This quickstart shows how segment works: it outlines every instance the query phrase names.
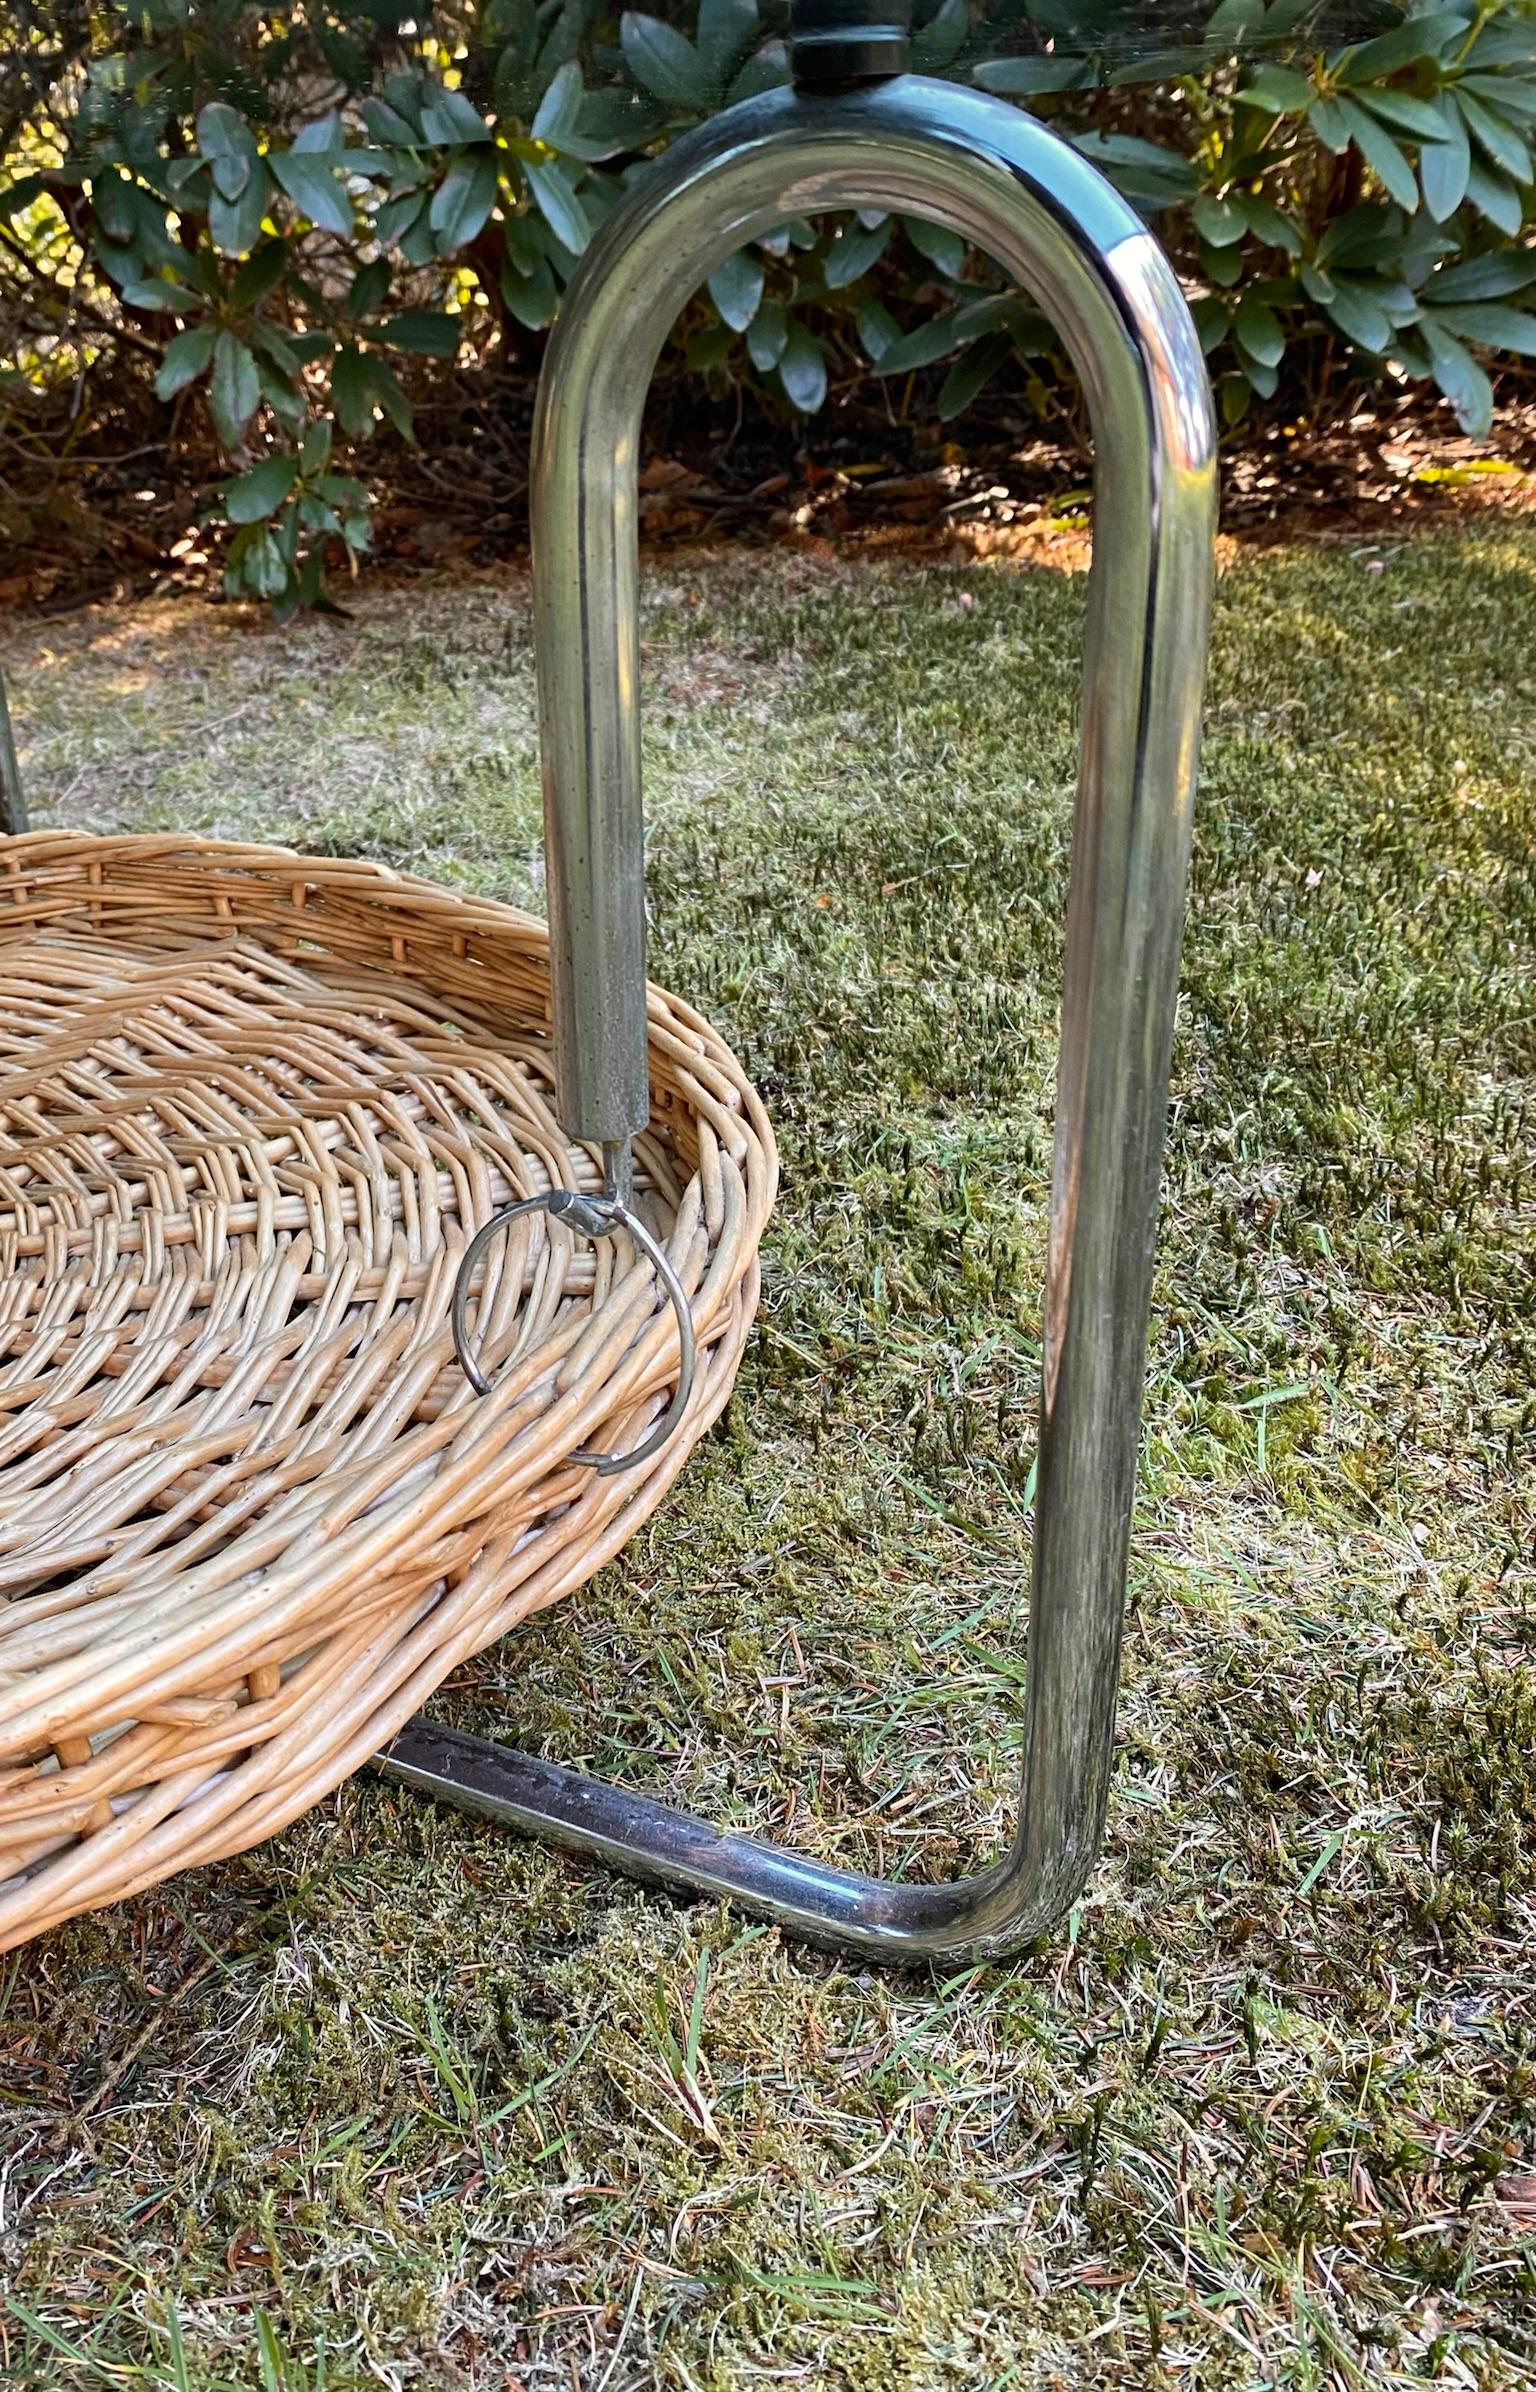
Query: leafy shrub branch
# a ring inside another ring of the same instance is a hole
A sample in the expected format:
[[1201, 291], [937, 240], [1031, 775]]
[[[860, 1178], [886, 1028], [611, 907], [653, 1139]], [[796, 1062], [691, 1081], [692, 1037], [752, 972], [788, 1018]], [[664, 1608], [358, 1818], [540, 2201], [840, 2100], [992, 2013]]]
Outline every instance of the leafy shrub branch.
[[[684, 128], [787, 77], [781, 18], [750, 0], [690, 0], [674, 21], [589, 0], [340, 0], [278, 9], [239, 0], [72, 0], [42, 10], [13, 0], [0, 80], [8, 175], [0, 200], [0, 289], [9, 322], [8, 384], [84, 383], [105, 356], [148, 372], [164, 405], [203, 408], [227, 468], [212, 509], [228, 522], [227, 586], [287, 607], [324, 603], [326, 563], [368, 544], [368, 483], [335, 463], [338, 444], [357, 455], [381, 421], [413, 435], [406, 358], [529, 361], [582, 251], [630, 177]], [[1413, 8], [1365, 0], [1372, 31], [1343, 44], [1321, 38], [1317, 0], [1223, 0], [1189, 38], [1152, 53], [1126, 0], [939, 0], [917, 28], [915, 65], [1030, 105], [1094, 160], [1157, 226], [1189, 290], [1229, 426], [1257, 404], [1314, 413], [1330, 380], [1384, 375], [1436, 386], [1474, 437], [1492, 421], [1491, 359], [1536, 355], [1536, 254], [1527, 238], [1536, 176], [1536, 20], [1525, 0], [1470, 0]], [[932, 404], [953, 419], [1001, 372], [1044, 412], [1068, 377], [1049, 325], [954, 235], [919, 219], [863, 214], [787, 224], [724, 262], [680, 327], [687, 366], [719, 383], [755, 378], [787, 409], [813, 413], [857, 376], [912, 377], [942, 365]]]

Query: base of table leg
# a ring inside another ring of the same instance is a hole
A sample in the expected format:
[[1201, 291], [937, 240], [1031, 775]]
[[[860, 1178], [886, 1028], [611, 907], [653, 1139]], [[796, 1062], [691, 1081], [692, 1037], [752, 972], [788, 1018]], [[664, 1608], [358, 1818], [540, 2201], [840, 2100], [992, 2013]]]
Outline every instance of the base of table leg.
[[1009, 1860], [970, 1878], [942, 1885], [896, 1883], [833, 1868], [763, 1839], [723, 1832], [687, 1812], [520, 1751], [417, 1719], [409, 1722], [373, 1764], [386, 1779], [599, 1860], [646, 1881], [724, 1898], [821, 1944], [893, 1961], [963, 1955], [994, 1958], [1033, 1939], [1066, 1910], [1087, 1870], [1092, 1847], [1079, 1865], [1052, 1871], [1047, 1885], [1019, 1846]]

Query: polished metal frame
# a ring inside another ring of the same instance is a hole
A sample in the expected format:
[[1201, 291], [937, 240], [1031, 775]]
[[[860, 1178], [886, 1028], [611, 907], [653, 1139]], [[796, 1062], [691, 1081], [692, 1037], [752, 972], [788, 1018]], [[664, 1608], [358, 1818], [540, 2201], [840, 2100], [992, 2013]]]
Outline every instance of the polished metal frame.
[[637, 468], [645, 391], [667, 330], [695, 286], [731, 251], [787, 219], [847, 207], [890, 209], [934, 219], [994, 258], [1052, 318], [1080, 374], [1095, 434], [1096, 472], [1078, 787], [1072, 845], [1048, 1256], [1022, 1790], [1009, 1856], [958, 1884], [883, 1882], [825, 1866], [597, 1780], [417, 1719], [383, 1758], [385, 1775], [648, 1877], [728, 1897], [814, 1939], [884, 1958], [1000, 1955], [1060, 1918], [1091, 1869], [1106, 1809], [1209, 602], [1215, 498], [1214, 430], [1200, 345], [1170, 266], [1136, 214], [1079, 153], [1005, 101], [907, 74], [828, 97], [785, 91], [733, 108], [670, 149], [610, 217], [568, 288], [543, 372], [534, 458], [535, 598], [559, 1105], [567, 1130], [606, 1149], [610, 1192], [625, 1194], [629, 1141], [648, 1121], [637, 590]]

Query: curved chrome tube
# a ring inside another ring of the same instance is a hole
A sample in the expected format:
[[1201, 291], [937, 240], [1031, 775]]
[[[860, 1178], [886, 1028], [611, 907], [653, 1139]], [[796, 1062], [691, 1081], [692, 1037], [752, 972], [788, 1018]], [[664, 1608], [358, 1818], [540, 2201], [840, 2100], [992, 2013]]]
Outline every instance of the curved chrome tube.
[[1169, 265], [1133, 211], [1076, 152], [1007, 102], [909, 76], [829, 99], [782, 92], [729, 111], [672, 148], [610, 218], [568, 289], [543, 373], [534, 460], [535, 591], [558, 1085], [567, 1129], [615, 1148], [647, 1122], [635, 475], [646, 386], [668, 328], [697, 283], [730, 251], [788, 218], [857, 205], [936, 219], [994, 258], [1057, 324], [1087, 392], [1097, 458], [1078, 790], [1073, 837], [1050, 1227], [1023, 1781], [1017, 1837], [1007, 1860], [958, 1885], [886, 1884], [822, 1866], [543, 1762], [414, 1723], [385, 1764], [391, 1774], [639, 1872], [734, 1898], [816, 1938], [886, 1957], [1000, 1954], [1058, 1919], [1085, 1881], [1100, 1839], [1107, 1795], [1209, 601], [1215, 493], [1213, 422], [1200, 346]]

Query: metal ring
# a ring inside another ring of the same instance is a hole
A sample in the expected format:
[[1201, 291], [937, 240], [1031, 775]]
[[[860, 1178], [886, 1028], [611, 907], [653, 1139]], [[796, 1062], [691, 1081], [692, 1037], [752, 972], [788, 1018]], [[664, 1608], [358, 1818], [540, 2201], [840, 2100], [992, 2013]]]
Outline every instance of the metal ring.
[[483, 1397], [491, 1387], [470, 1347], [466, 1319], [472, 1274], [491, 1241], [518, 1218], [538, 1211], [563, 1220], [594, 1239], [625, 1229], [653, 1267], [677, 1318], [680, 1350], [678, 1383], [673, 1398], [662, 1418], [636, 1448], [624, 1454], [579, 1452], [572, 1457], [606, 1476], [638, 1465], [658, 1452], [681, 1423], [690, 1401], [696, 1366], [696, 1343], [689, 1301], [669, 1256], [652, 1232], [616, 1196], [587, 1197], [559, 1187], [514, 1203], [493, 1214], [470, 1239], [456, 1276], [450, 1307], [450, 1322], [457, 1360], [472, 1388]]

